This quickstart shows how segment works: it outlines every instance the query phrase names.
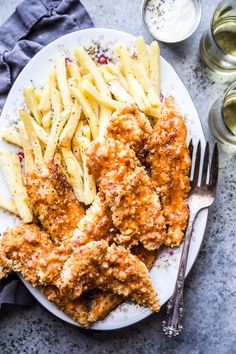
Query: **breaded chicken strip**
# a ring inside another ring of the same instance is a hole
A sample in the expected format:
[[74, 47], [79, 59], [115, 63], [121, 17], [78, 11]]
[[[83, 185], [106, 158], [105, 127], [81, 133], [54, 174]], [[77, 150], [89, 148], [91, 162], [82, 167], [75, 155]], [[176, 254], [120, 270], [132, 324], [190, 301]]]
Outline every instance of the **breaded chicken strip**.
[[169, 97], [165, 102], [161, 114], [162, 118], [156, 123], [153, 133], [150, 137], [146, 146], [148, 153], [147, 161], [150, 165], [151, 173], [150, 177], [153, 184], [157, 189], [160, 195], [160, 199], [167, 225], [167, 236], [164, 242], [167, 246], [178, 246], [182, 241], [187, 223], [189, 214], [187, 202], [188, 195], [190, 188], [189, 172], [191, 164], [188, 147], [186, 143], [187, 137], [187, 129], [182, 115], [177, 110], [173, 97]]
[[[135, 105], [131, 105], [116, 111], [111, 118], [107, 131], [107, 136], [121, 141], [125, 144], [128, 144], [139, 156], [152, 130], [152, 129], [149, 121], [145, 115], [139, 111]], [[116, 230], [114, 228], [111, 218], [111, 213], [107, 205], [104, 194], [100, 191], [97, 195], [91, 207], [86, 212], [85, 217], [81, 219], [74, 234], [73, 241], [74, 247], [84, 244], [91, 241], [95, 241], [101, 239], [105, 239], [109, 242], [114, 238]], [[123, 297], [116, 295], [111, 292], [106, 292], [98, 290], [92, 299], [89, 314], [89, 321], [93, 322], [102, 318], [114, 308], [124, 301]], [[132, 252], [138, 252], [143, 261], [150, 268], [154, 261], [156, 252], [154, 251], [148, 251], [140, 245], [132, 249]]]
[[[107, 135], [128, 145], [139, 155], [152, 131], [149, 121], [143, 113], [141, 113], [135, 105], [131, 105], [124, 108], [124, 107], [116, 111], [112, 116], [107, 129]], [[86, 215], [81, 219], [74, 233], [73, 241], [73, 247], [78, 246], [93, 241], [105, 239], [109, 242], [112, 241], [118, 231], [114, 229], [114, 226], [111, 217], [111, 212], [105, 197], [101, 190], [97, 195], [91, 207], [86, 211]]]
[[48, 286], [46, 287], [41, 287], [40, 289], [44, 295], [48, 298], [48, 300], [56, 304], [62, 311], [68, 315], [75, 321], [79, 323], [83, 326], [87, 328], [89, 328], [91, 324], [88, 319], [89, 311], [89, 303], [88, 299], [84, 296], [82, 296], [78, 299], [72, 300], [65, 296], [61, 294], [57, 287], [53, 286]]
[[80, 203], [76, 198], [72, 189], [67, 180], [65, 175], [58, 164], [51, 160], [46, 166], [36, 165], [26, 176], [26, 185], [30, 203], [35, 215], [38, 217], [41, 223], [46, 230], [52, 237], [54, 241], [58, 244], [63, 240], [70, 236], [75, 229], [78, 222], [84, 214], [84, 211]]
[[[1, 267], [7, 269], [8, 272], [12, 270], [21, 272], [24, 278], [30, 282], [34, 286], [41, 284], [40, 273], [43, 273], [43, 269], [39, 269], [39, 263], [42, 258], [47, 260], [49, 256], [54, 252], [55, 247], [48, 234], [40, 229], [36, 224], [30, 224], [26, 225], [17, 225], [14, 227], [6, 230], [2, 235], [0, 248], [1, 260]], [[48, 262], [47, 265], [51, 273], [55, 275], [58, 274], [58, 264]]]
[[[32, 224], [19, 225], [5, 231], [1, 239], [0, 250], [0, 279], [7, 275], [12, 270], [20, 272], [26, 280], [30, 282], [34, 286], [45, 284], [45, 278], [47, 273], [47, 278], [50, 276], [52, 283], [58, 281], [60, 275], [60, 271], [65, 261], [68, 257], [65, 252], [60, 254], [56, 250], [55, 246], [46, 232], [42, 231], [37, 225]], [[62, 310], [84, 326], [88, 326], [88, 302], [83, 295], [79, 299], [72, 300], [61, 294], [59, 290], [54, 286], [44, 286], [40, 289], [47, 296], [49, 300], [57, 304]]]
[[111, 216], [111, 212], [106, 201], [103, 192], [98, 192], [95, 198], [93, 203], [90, 207], [86, 212], [85, 216], [79, 222], [73, 236], [69, 241], [72, 245], [72, 248], [74, 248], [92, 241], [97, 241], [105, 238], [108, 242], [112, 242], [115, 234], [115, 230], [113, 225]]
[[126, 299], [122, 296], [116, 295], [113, 292], [99, 291], [93, 297], [91, 301], [90, 308], [88, 315], [88, 320], [91, 324], [97, 321], [102, 319], [106, 316], [119, 305]]
[[95, 288], [109, 290], [117, 294], [130, 298], [141, 305], [148, 306], [154, 311], [158, 311], [159, 307], [156, 293], [149, 276], [147, 267], [135, 256], [131, 254], [128, 250], [120, 246], [113, 244], [110, 248], [106, 241], [99, 241], [95, 242], [91, 242], [85, 245], [75, 249], [71, 256], [66, 262], [61, 273], [61, 279], [58, 285], [60, 290], [71, 298], [77, 298], [84, 292]]
[[117, 110], [112, 116], [107, 129], [107, 137], [115, 139], [120, 141], [125, 144], [128, 144], [130, 148], [134, 150], [137, 155], [141, 152], [149, 136], [152, 132], [152, 128], [149, 121], [145, 115], [145, 114], [139, 111], [136, 105], [130, 105]]
[[145, 169], [141, 166], [134, 153], [128, 146], [116, 140], [109, 138], [102, 142], [98, 141], [93, 142], [88, 153], [88, 167], [90, 172], [95, 178], [101, 190], [104, 194], [112, 213], [112, 220], [115, 227], [119, 230], [121, 234], [116, 236], [115, 241], [129, 248], [140, 243], [146, 248], [150, 250], [157, 249], [162, 244], [165, 237], [165, 221], [162, 213], [158, 196], [150, 181]]
[[[90, 308], [88, 318], [88, 322], [94, 322], [103, 318], [125, 300], [125, 298], [121, 296], [116, 295], [111, 292], [100, 291], [96, 294], [93, 297], [90, 304]], [[131, 249], [132, 254], [136, 255], [147, 267], [149, 269], [151, 269], [157, 257], [157, 250], [153, 251], [147, 251], [143, 246], [139, 245]]]

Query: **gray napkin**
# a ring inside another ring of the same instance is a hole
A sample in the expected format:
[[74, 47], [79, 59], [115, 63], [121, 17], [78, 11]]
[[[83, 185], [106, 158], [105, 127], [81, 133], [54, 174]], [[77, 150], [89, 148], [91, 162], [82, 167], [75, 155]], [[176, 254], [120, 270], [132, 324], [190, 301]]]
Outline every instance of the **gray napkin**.
[[[93, 26], [91, 19], [83, 6], [79, 0], [26, 0], [17, 7], [15, 12], [0, 28], [0, 70], [1, 74], [0, 87], [0, 110], [2, 108], [10, 88], [21, 71], [28, 62], [39, 50], [52, 41], [68, 33]], [[6, 279], [0, 281], [0, 309], [2, 304], [31, 305], [33, 300], [32, 297], [16, 275], [12, 275]]]

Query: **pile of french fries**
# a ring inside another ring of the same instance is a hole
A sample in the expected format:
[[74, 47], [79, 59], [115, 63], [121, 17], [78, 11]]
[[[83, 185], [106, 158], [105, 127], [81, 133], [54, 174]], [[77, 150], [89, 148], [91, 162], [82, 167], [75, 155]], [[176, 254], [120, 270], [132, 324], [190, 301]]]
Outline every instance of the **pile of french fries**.
[[[94, 179], [88, 172], [86, 160], [86, 151], [93, 139], [103, 139], [106, 135], [107, 126], [113, 112], [123, 105], [136, 104], [140, 110], [149, 116], [153, 120], [158, 119], [160, 115], [160, 50], [157, 42], [152, 42], [149, 47], [141, 36], [135, 39], [135, 51], [133, 55], [125, 45], [119, 45], [116, 49], [117, 60], [101, 65], [92, 60], [84, 48], [80, 46], [74, 49], [74, 61], [66, 59], [64, 54], [59, 54], [55, 61], [55, 68], [49, 74], [45, 87], [39, 89], [32, 87], [25, 88], [24, 93], [26, 107], [19, 110], [20, 122], [7, 128], [2, 135], [3, 139], [24, 149], [24, 171], [30, 170], [35, 163], [47, 162], [54, 158], [64, 171], [71, 185], [78, 200], [88, 205], [92, 203], [96, 194], [96, 187]], [[32, 222], [33, 216], [27, 197], [23, 174], [18, 156], [6, 151], [0, 151], [0, 166], [7, 182], [13, 199], [0, 198], [0, 207], [21, 217], [22, 221], [26, 223]]]

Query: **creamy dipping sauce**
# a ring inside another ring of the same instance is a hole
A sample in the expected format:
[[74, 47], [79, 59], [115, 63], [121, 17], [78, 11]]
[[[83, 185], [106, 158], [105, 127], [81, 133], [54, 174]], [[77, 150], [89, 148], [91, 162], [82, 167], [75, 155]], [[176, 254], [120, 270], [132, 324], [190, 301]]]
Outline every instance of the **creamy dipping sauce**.
[[179, 40], [184, 37], [193, 29], [196, 19], [196, 9], [192, 0], [148, 0], [145, 10], [145, 22], [150, 31], [163, 41], [175, 41]]

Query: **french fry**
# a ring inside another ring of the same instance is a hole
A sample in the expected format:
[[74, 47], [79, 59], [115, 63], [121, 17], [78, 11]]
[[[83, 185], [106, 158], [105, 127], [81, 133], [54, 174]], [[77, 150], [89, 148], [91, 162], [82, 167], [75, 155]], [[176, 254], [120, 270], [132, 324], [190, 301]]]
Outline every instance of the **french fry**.
[[96, 116], [94, 111], [89, 101], [83, 94], [79, 88], [76, 88], [72, 86], [70, 86], [70, 88], [72, 95], [73, 96], [77, 99], [80, 104], [85, 115], [88, 120], [93, 136], [94, 140], [97, 136], [98, 130], [98, 124]]
[[160, 96], [160, 49], [158, 44], [157, 41], [153, 41], [150, 46], [149, 60], [150, 76], [151, 82], [159, 98]]
[[[76, 131], [72, 140], [72, 150], [77, 159], [81, 165], [82, 167], [82, 162], [80, 153], [79, 140], [78, 140], [83, 134], [84, 121], [80, 120], [80, 122], [78, 124]], [[90, 129], [90, 133], [92, 136], [90, 126], [86, 124], [89, 128]], [[90, 138], [91, 140], [91, 137]]]
[[59, 165], [66, 177], [69, 184], [70, 184], [70, 179], [68, 174], [67, 171], [66, 167], [65, 167], [62, 155], [62, 152], [58, 150], [57, 150], [54, 155], [53, 159], [55, 163]]
[[82, 167], [82, 160], [81, 158], [79, 144], [77, 142], [77, 137], [74, 141], [73, 139], [72, 146], [72, 151], [74, 155]]
[[127, 81], [123, 75], [121, 73], [118, 66], [114, 64], [111, 62], [110, 62], [105, 66], [104, 66], [106, 70], [112, 74], [116, 75], [121, 85], [127, 90], [129, 89], [129, 87]]
[[137, 80], [133, 75], [132, 70], [132, 64], [131, 60], [130, 55], [127, 48], [126, 47], [121, 45], [121, 46], [117, 48], [117, 51], [120, 57], [122, 67], [124, 71], [126, 79], [127, 79], [129, 87], [129, 90], [139, 108], [142, 112], [145, 108], [150, 107], [150, 104], [148, 100], [142, 87]]
[[38, 90], [35, 90], [35, 95], [38, 102], [40, 102], [40, 101], [42, 97], [42, 91]]
[[158, 106], [160, 103], [160, 99], [154, 87], [152, 86], [151, 81], [146, 73], [146, 72], [142, 63], [136, 58], [132, 58], [131, 60], [132, 60], [133, 73], [136, 78], [142, 86], [152, 106]]
[[77, 175], [81, 177], [85, 176], [82, 168], [80, 164], [77, 160], [72, 151], [70, 147], [68, 146], [64, 148], [61, 148], [62, 156], [63, 158], [69, 174], [70, 176], [70, 171], [69, 173], [70, 167], [68, 170], [68, 166], [76, 160], [78, 163], [76, 166], [76, 171], [75, 176]]
[[14, 201], [10, 199], [2, 197], [0, 197], [0, 208], [5, 210], [9, 212], [18, 216], [19, 216], [19, 213], [16, 207], [16, 205]]
[[67, 62], [67, 64], [66, 64], [70, 77], [73, 78], [78, 79], [76, 80], [81, 81], [81, 76], [80, 71], [78, 65], [74, 64], [76, 63], [71, 62]]
[[72, 102], [71, 100], [70, 91], [68, 85], [66, 67], [65, 61], [65, 57], [63, 54], [59, 54], [56, 60], [56, 76], [58, 85], [62, 100], [64, 108], [65, 109], [71, 108], [70, 107]]
[[41, 142], [43, 142], [46, 146], [49, 137], [48, 133], [44, 130], [44, 128], [37, 124], [37, 122], [31, 117], [30, 116], [33, 125], [36, 132], [37, 137], [39, 138]]
[[88, 96], [97, 102], [106, 107], [114, 110], [118, 108], [120, 105], [119, 103], [108, 96], [106, 97], [99, 93], [94, 85], [93, 85], [87, 80], [83, 80], [79, 87], [86, 97], [87, 96]]
[[148, 107], [144, 109], [143, 112], [148, 115], [156, 119], [159, 119], [161, 116], [160, 107]]
[[87, 205], [92, 203], [96, 195], [96, 185], [93, 176], [88, 173], [87, 162], [87, 158], [86, 151], [88, 150], [89, 146], [90, 143], [88, 139], [84, 137], [80, 137], [79, 140], [81, 158], [82, 158], [84, 177], [84, 203]]
[[83, 125], [81, 129], [81, 136], [82, 136], [86, 137], [90, 142], [92, 137], [91, 134], [91, 130], [89, 126], [90, 125]]
[[44, 156], [44, 161], [47, 162], [53, 159], [54, 154], [56, 150], [60, 134], [68, 119], [71, 113], [72, 112], [68, 109], [58, 115], [53, 123], [49, 137], [46, 148]]
[[26, 173], [32, 169], [34, 165], [34, 158], [31, 144], [28, 138], [23, 122], [21, 121], [19, 124], [20, 135], [22, 142], [24, 154], [24, 160]]
[[111, 74], [104, 70], [103, 75], [103, 76], [109, 87], [110, 91], [112, 94], [116, 99], [118, 101], [122, 103], [128, 103], [133, 104], [134, 102], [134, 100], [132, 96], [126, 90], [121, 84], [116, 76]]
[[53, 115], [53, 121], [63, 110], [63, 106], [60, 93], [56, 88], [52, 88], [51, 91], [51, 99]]
[[95, 84], [100, 93], [106, 96], [110, 96], [110, 92], [108, 88], [104, 79], [103, 78], [101, 73], [98, 68], [94, 62], [82, 46], [81, 48], [81, 46], [74, 49], [75, 56], [79, 63], [83, 66], [92, 74], [94, 78]]
[[42, 113], [38, 110], [38, 100], [35, 94], [35, 89], [32, 87], [28, 87], [24, 89], [24, 96], [26, 104], [30, 111], [33, 115], [39, 125], [41, 124], [42, 117]]
[[142, 87], [134, 76], [130, 75], [128, 79], [130, 89], [130, 93], [131, 93], [136, 103], [141, 111], [143, 111], [145, 108], [150, 106], [149, 102], [144, 92]]
[[58, 164], [60, 166], [62, 166], [62, 157], [61, 150], [60, 152], [59, 150], [55, 152], [54, 157], [54, 162]]
[[52, 120], [52, 112], [51, 110], [47, 112], [43, 115], [42, 120], [42, 125], [44, 129], [49, 130], [51, 128]]
[[23, 177], [22, 175], [20, 161], [17, 155], [10, 153], [6, 151], [0, 151], [0, 166], [3, 172], [6, 181], [9, 187], [10, 191], [12, 195], [18, 211], [21, 218], [24, 223], [28, 223], [32, 222], [33, 218], [33, 214], [29, 206], [27, 193], [23, 181]]
[[42, 112], [46, 112], [50, 110], [51, 108], [51, 102], [50, 95], [52, 88], [56, 88], [56, 76], [54, 71], [52, 72], [50, 72], [47, 82], [46, 86], [43, 91], [42, 96], [39, 103], [38, 108], [38, 110]]
[[93, 84], [94, 84], [94, 78], [92, 74], [88, 73], [82, 76], [82, 80], [87, 80]]
[[89, 100], [91, 105], [96, 117], [96, 121], [98, 122], [99, 118], [100, 106], [96, 101], [90, 98], [90, 100]]
[[143, 37], [139, 36], [138, 36], [135, 41], [135, 45], [136, 53], [138, 57], [141, 62], [142, 63], [147, 75], [149, 76], [149, 60], [147, 50], [147, 46], [145, 42]]
[[34, 127], [33, 120], [32, 118], [25, 109], [21, 109], [19, 113], [20, 113], [20, 117], [23, 123], [28, 136], [31, 143], [34, 155], [36, 165], [37, 163], [41, 164], [43, 160], [42, 156], [42, 152], [40, 144], [38, 138], [37, 133]]
[[83, 181], [82, 176], [83, 178], [83, 171], [78, 161], [72, 152], [70, 147], [64, 147], [61, 149], [63, 158], [67, 169], [67, 171], [69, 178], [70, 183], [74, 191], [75, 195], [79, 201], [84, 202], [84, 188]]
[[81, 113], [81, 108], [78, 103], [79, 102], [75, 101], [72, 107], [71, 113], [69, 118], [61, 134], [59, 139], [59, 143], [61, 147], [65, 147], [71, 144], [71, 141], [75, 133], [78, 123], [80, 119]]
[[11, 126], [6, 128], [1, 136], [1, 138], [7, 142], [14, 144], [20, 147], [22, 147], [22, 143], [20, 135], [18, 129], [18, 125], [15, 124]]
[[79, 84], [77, 79], [73, 78], [69, 78], [68, 81], [69, 89], [71, 89], [71, 87], [75, 88], [79, 88], [78, 87]]
[[78, 64], [81, 76], [82, 77], [87, 74], [89, 74], [89, 73], [86, 67], [84, 66], [79, 66]]
[[106, 137], [107, 131], [107, 127], [111, 118], [112, 112], [113, 111], [104, 106], [101, 106], [100, 109], [99, 127], [98, 130], [98, 136], [100, 139], [104, 139]]

